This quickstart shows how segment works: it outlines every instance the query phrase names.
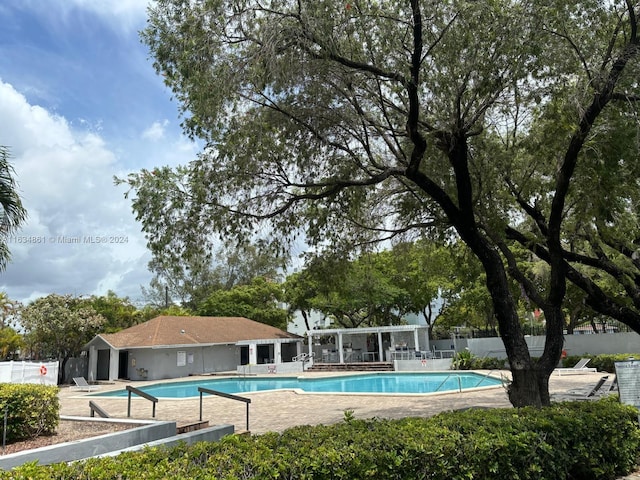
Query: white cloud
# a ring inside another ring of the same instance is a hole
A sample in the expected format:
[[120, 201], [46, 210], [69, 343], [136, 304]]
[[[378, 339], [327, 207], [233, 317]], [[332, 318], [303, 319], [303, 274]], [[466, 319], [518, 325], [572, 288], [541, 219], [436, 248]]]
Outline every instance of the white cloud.
[[[63, 12], [68, 15], [69, 11], [75, 8], [84, 11], [92, 12], [114, 27], [114, 30], [118, 30], [128, 33], [138, 29], [141, 22], [145, 21], [148, 4], [153, 3], [146, 0], [48, 0], [46, 8], [55, 11], [58, 16]], [[32, 0], [28, 0], [24, 2], [32, 6], [30, 8], [43, 8], [40, 1]]]
[[123, 198], [123, 189], [113, 186], [113, 175], [122, 169], [115, 154], [97, 133], [74, 130], [64, 118], [52, 114], [42, 108], [28, 104], [27, 100], [10, 85], [0, 81], [0, 144], [9, 147], [21, 194], [29, 216], [27, 223], [10, 243], [13, 260], [0, 277], [0, 289], [7, 291], [11, 298], [24, 300], [40, 293], [103, 294], [109, 288], [124, 296], [139, 297], [141, 284], [148, 283], [149, 274], [146, 270], [148, 255], [140, 229], [132, 215], [129, 201]]
[[163, 138], [165, 134], [165, 128], [169, 125], [169, 121], [165, 119], [163, 122], [155, 122], [148, 128], [142, 133], [142, 138], [152, 140], [159, 140]]

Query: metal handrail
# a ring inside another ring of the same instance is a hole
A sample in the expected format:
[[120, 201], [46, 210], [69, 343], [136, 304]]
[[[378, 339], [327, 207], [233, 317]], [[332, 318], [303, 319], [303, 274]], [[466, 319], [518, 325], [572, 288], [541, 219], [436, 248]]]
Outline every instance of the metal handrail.
[[153, 405], [152, 410], [152, 418], [155, 418], [156, 409], [156, 405], [159, 400], [155, 397], [134, 387], [127, 385], [126, 389], [128, 392], [128, 402], [127, 417], [130, 417], [131, 407], [131, 397], [132, 393], [137, 395], [150, 401], [152, 401]]
[[95, 417], [95, 413], [98, 413], [99, 416], [105, 418], [110, 418], [107, 412], [92, 401], [89, 401], [90, 413], [90, 417]]
[[203, 393], [214, 395], [233, 400], [244, 402], [246, 405], [246, 430], [249, 431], [249, 404], [251, 403], [251, 399], [230, 394], [209, 389], [202, 387], [198, 387], [198, 390], [200, 398], [200, 416], [199, 420], [202, 421], [203, 419]]
[[434, 391], [435, 392], [439, 391], [441, 387], [445, 384], [450, 377], [454, 375], [457, 377], [458, 381], [458, 387], [460, 392], [462, 391], [461, 380], [460, 375], [458, 374], [450, 373], [441, 383]]
[[481, 379], [479, 381], [474, 387], [475, 388], [477, 387], [494, 372], [497, 369], [491, 369], [487, 374], [483, 375]]

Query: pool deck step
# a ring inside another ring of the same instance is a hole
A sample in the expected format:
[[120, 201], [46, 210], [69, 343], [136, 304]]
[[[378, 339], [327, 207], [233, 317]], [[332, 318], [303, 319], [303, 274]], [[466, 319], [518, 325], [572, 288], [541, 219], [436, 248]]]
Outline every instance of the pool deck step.
[[389, 362], [357, 362], [353, 363], [346, 363], [342, 364], [338, 363], [316, 363], [306, 371], [318, 372], [319, 371], [360, 371], [364, 372], [377, 371], [394, 371], [393, 363]]
[[196, 422], [188, 423], [177, 424], [176, 429], [176, 434], [178, 435], [186, 433], [195, 431], [209, 427], [209, 421], [208, 420], [204, 421], [200, 421]]

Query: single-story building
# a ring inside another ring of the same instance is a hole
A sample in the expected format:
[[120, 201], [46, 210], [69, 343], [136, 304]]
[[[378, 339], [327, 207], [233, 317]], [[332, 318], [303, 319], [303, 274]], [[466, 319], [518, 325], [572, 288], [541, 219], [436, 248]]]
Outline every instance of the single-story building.
[[301, 353], [303, 338], [271, 326], [241, 317], [160, 316], [138, 325], [110, 334], [99, 334], [85, 346], [89, 359], [88, 377], [89, 381], [122, 379], [141, 380], [154, 380], [225, 371], [235, 371], [239, 365], [279, 363], [290, 362]]

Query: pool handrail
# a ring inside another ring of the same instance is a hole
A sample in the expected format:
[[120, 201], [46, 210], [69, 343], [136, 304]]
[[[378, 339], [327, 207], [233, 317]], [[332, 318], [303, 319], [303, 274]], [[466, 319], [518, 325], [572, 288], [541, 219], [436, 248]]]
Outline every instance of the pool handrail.
[[481, 383], [489, 377], [496, 369], [492, 369], [486, 374], [482, 376], [482, 377], [478, 382], [473, 388], [479, 387]]
[[203, 422], [203, 393], [214, 395], [233, 400], [238, 401], [244, 402], [246, 405], [246, 430], [249, 431], [249, 404], [251, 403], [251, 399], [218, 391], [199, 386], [198, 390], [200, 398], [200, 413], [199, 420]]
[[452, 375], [456, 375], [456, 376], [458, 380], [458, 384], [459, 392], [463, 391], [462, 390], [461, 379], [459, 374], [457, 373], [450, 373], [438, 386], [434, 391], [434, 393], [439, 391], [439, 390], [446, 382]]
[[137, 395], [150, 401], [153, 403], [152, 410], [152, 418], [155, 418], [156, 410], [156, 405], [159, 400], [155, 397], [141, 390], [131, 386], [127, 384], [126, 389], [128, 393], [128, 400], [127, 417], [131, 417], [131, 397], [132, 393]]

